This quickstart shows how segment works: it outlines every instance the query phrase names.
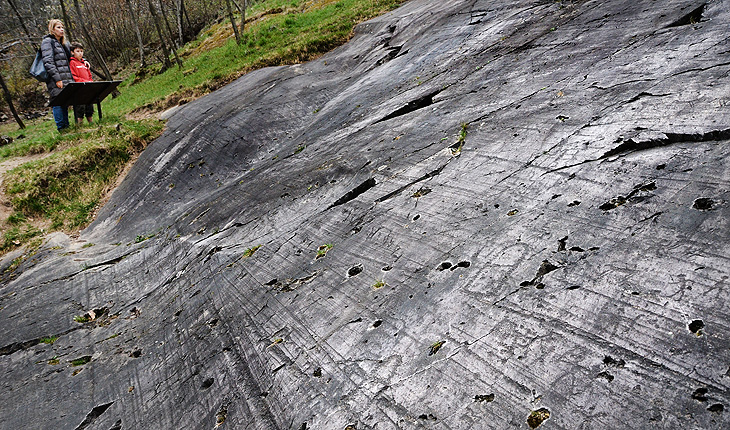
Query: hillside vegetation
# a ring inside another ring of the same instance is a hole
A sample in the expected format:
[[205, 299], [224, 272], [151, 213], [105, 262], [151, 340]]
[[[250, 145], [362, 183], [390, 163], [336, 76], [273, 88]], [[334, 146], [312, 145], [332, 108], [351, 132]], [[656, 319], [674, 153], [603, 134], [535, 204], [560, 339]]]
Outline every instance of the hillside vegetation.
[[0, 148], [0, 172], [3, 176], [0, 200], [4, 207], [0, 214], [0, 253], [25, 244], [38, 245], [42, 234], [52, 231], [64, 231], [72, 234], [88, 225], [125, 170], [141, 151], [160, 134], [164, 126], [157, 118], [157, 113], [170, 107], [185, 103], [223, 86], [245, 73], [261, 67], [299, 63], [319, 56], [348, 40], [356, 24], [399, 6], [400, 0], [268, 0], [251, 6], [246, 12], [246, 27], [240, 43], [236, 42], [229, 21], [206, 28], [197, 39], [184, 46], [177, 54], [183, 59], [183, 68], [173, 67], [160, 73], [160, 64], [137, 70], [128, 70], [120, 87], [120, 95], [102, 102], [103, 119], [91, 125], [86, 124], [63, 134], [57, 133], [51, 114], [29, 123], [25, 130], [18, 130], [16, 124], [4, 124], [0, 131], [13, 138], [13, 142]]

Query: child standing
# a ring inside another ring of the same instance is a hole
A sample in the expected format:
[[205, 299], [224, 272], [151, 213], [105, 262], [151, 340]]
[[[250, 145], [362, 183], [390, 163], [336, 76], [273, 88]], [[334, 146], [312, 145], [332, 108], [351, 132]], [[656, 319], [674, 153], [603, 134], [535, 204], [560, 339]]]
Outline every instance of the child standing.
[[[79, 42], [70, 43], [70, 48], [72, 56], [69, 63], [70, 68], [75, 82], [93, 82], [92, 76], [86, 61], [83, 58], [83, 47]], [[73, 108], [77, 124], [79, 125], [83, 123], [83, 117], [87, 118], [88, 123], [92, 123], [93, 105], [89, 104], [90, 105], [74, 105]]]

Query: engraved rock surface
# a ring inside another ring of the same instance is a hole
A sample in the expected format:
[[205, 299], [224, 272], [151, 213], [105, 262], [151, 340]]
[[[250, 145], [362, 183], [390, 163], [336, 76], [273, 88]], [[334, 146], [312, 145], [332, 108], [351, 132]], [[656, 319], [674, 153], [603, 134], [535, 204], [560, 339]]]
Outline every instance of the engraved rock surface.
[[441, 1], [411, 0], [394, 12], [360, 25], [352, 41], [314, 62], [256, 71], [170, 114], [167, 132], [147, 148], [96, 220], [76, 241], [58, 237], [16, 268], [5, 258], [0, 289], [0, 367], [0, 428], [94, 429], [465, 429], [730, 428], [730, 394], [730, 43], [727, 36], [730, 1]]

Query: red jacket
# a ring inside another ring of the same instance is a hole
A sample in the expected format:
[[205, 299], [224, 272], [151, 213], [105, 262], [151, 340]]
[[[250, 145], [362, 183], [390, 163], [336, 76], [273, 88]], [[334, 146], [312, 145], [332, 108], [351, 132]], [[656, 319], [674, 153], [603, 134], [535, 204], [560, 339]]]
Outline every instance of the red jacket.
[[75, 82], [92, 82], [93, 80], [90, 70], [86, 66], [84, 62], [72, 57], [69, 62], [69, 65]]

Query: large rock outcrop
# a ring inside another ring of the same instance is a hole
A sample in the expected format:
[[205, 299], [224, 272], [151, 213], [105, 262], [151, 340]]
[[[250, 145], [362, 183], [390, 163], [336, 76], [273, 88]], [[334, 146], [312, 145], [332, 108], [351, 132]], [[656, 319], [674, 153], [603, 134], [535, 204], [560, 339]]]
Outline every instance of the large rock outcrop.
[[[0, 289], [1, 428], [86, 429], [470, 429], [729, 428], [730, 402], [730, 205], [730, 44], [727, 37], [729, 1], [411, 1], [392, 13], [360, 25], [352, 42], [311, 63], [255, 71], [214, 93], [179, 109], [169, 120], [167, 132], [147, 149], [95, 222], [76, 242], [53, 241], [16, 269], [5, 271]], [[57, 335], [54, 344], [39, 341]]]

